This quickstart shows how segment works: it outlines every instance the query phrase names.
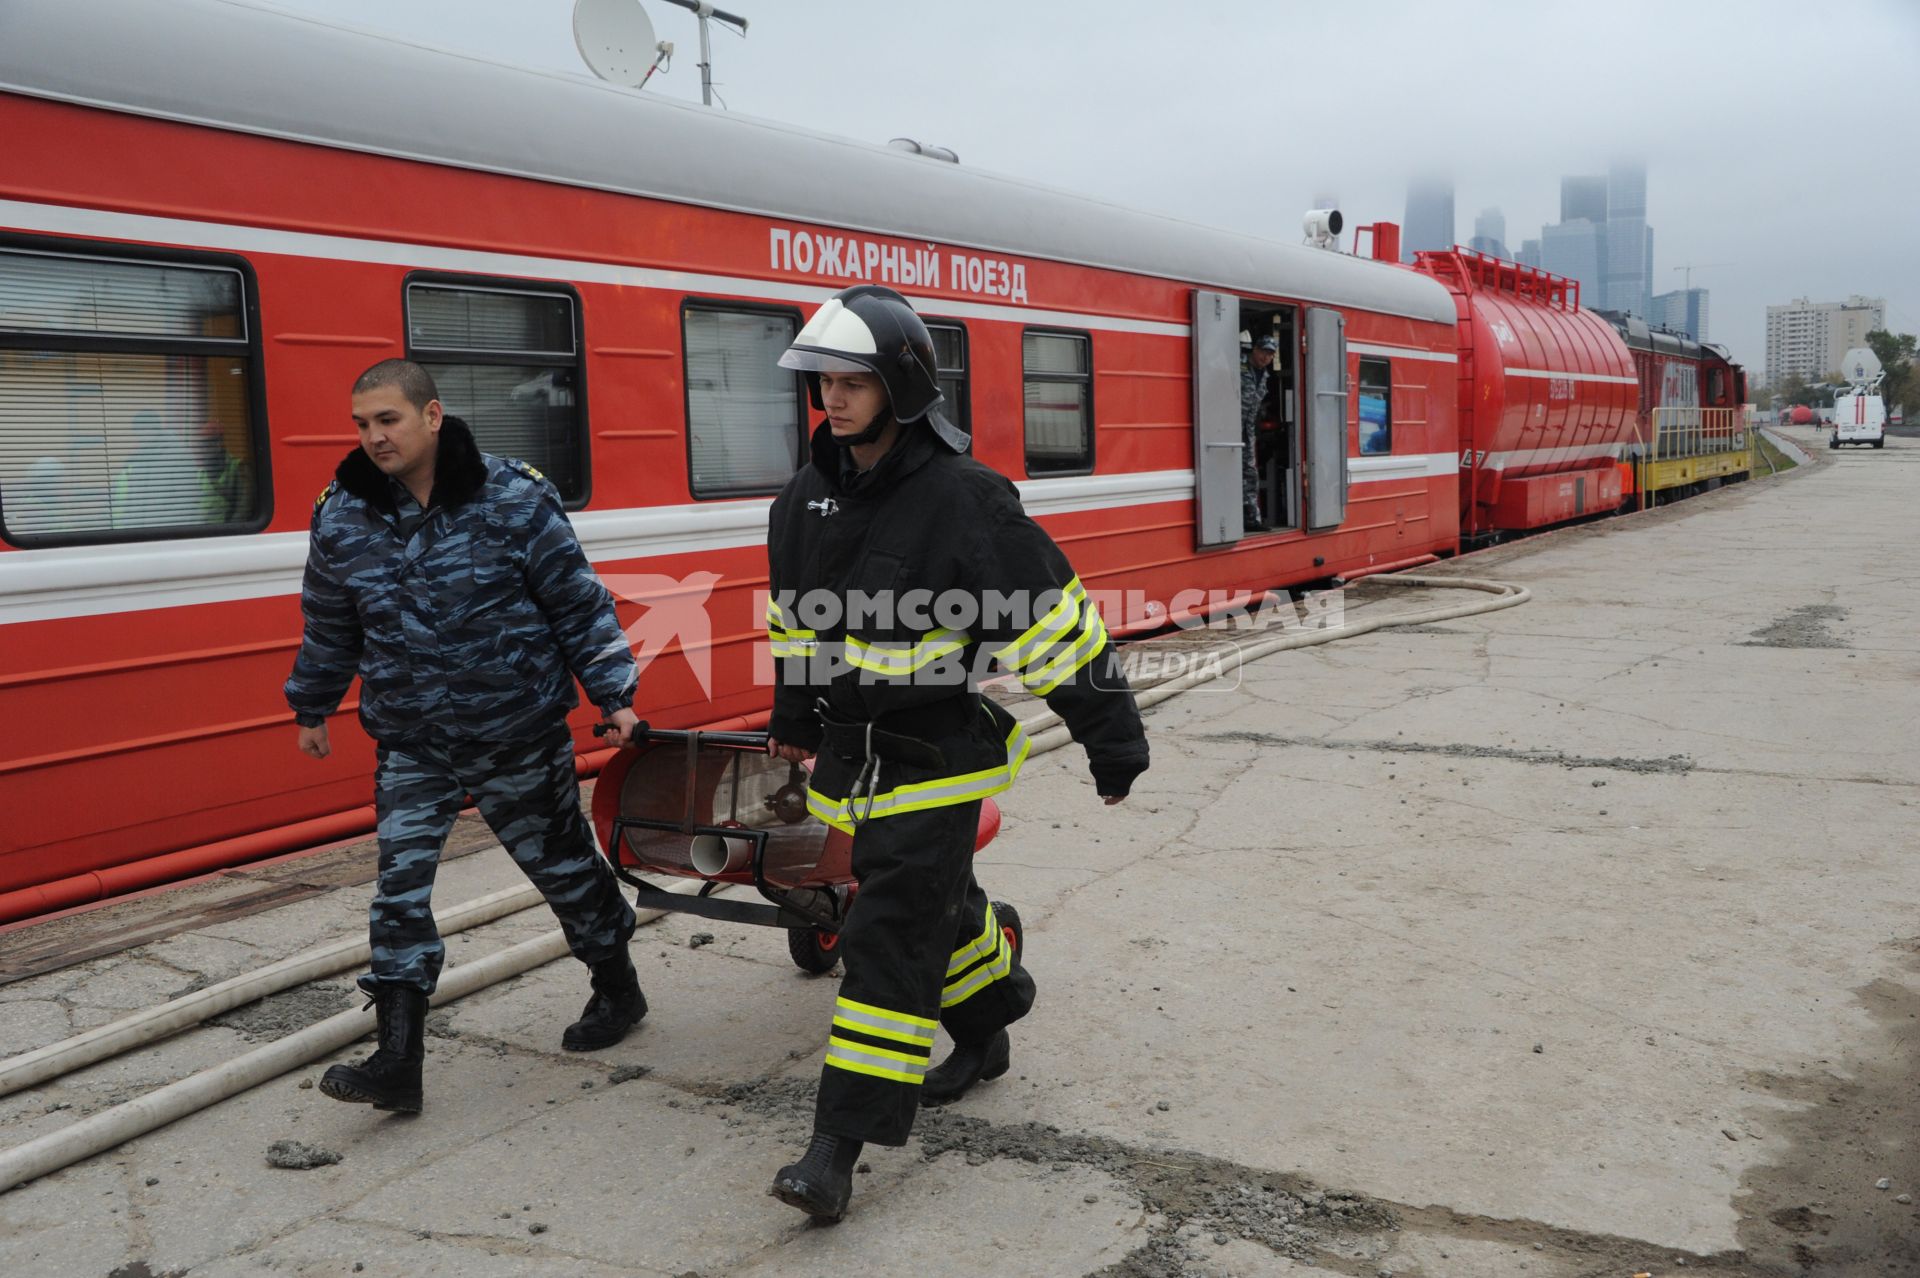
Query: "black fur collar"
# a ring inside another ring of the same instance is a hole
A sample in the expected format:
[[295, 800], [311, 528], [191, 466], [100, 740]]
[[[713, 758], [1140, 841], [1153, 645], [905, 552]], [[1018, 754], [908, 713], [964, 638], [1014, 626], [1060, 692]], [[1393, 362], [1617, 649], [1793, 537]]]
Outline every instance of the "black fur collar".
[[[485, 461], [467, 425], [458, 416], [446, 415], [439, 432], [435, 466], [435, 484], [429, 505], [453, 509], [465, 504], [478, 494], [488, 478]], [[339, 463], [334, 476], [343, 489], [389, 516], [396, 510], [389, 480], [357, 446]]]

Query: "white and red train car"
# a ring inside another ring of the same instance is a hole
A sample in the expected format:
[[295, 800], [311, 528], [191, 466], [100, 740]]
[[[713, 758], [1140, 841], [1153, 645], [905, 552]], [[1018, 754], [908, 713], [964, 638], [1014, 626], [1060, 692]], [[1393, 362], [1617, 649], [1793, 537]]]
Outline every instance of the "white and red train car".
[[[774, 363], [810, 308], [853, 281], [894, 284], [929, 318], [953, 415], [1070, 554], [1116, 632], [1154, 628], [1205, 600], [1450, 555], [1482, 514], [1461, 492], [1462, 386], [1479, 368], [1456, 290], [1399, 264], [1213, 231], [938, 161], [677, 103], [593, 81], [448, 55], [228, 0], [9, 0], [0, 19], [0, 511], [0, 922], [367, 830], [372, 747], [343, 731], [324, 765], [299, 755], [280, 690], [300, 638], [298, 591], [312, 501], [356, 438], [346, 413], [350, 380], [375, 359], [403, 355], [425, 362], [488, 450], [528, 459], [551, 478], [645, 656], [640, 709], [660, 726], [749, 726], [764, 718], [770, 690], [755, 677], [767, 502], [801, 458], [809, 422], [801, 383]], [[1260, 453], [1264, 525], [1243, 525], [1239, 377], [1242, 343], [1270, 332], [1281, 340], [1279, 427]], [[1537, 430], [1507, 458], [1518, 481], [1568, 463]], [[1528, 367], [1548, 373], [1567, 348], [1552, 347]]]

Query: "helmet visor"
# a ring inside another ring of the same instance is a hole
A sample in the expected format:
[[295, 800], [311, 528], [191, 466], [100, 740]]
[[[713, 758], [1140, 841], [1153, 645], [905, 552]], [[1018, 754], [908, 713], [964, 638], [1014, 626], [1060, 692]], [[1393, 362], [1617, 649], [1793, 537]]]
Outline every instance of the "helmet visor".
[[778, 364], [782, 368], [811, 373], [843, 373], [878, 375], [871, 365], [840, 355], [795, 347], [787, 350], [779, 357]]

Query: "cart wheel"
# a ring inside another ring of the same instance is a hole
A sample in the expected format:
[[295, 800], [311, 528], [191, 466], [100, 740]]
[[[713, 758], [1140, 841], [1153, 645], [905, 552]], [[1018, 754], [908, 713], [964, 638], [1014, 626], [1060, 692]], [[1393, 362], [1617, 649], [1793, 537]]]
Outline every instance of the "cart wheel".
[[816, 927], [787, 929], [790, 955], [799, 969], [814, 974], [827, 974], [838, 964], [838, 934]]
[[992, 908], [1004, 934], [1013, 951], [1015, 962], [1019, 962], [1023, 951], [1024, 933], [1020, 917], [1014, 907], [1002, 901], [993, 901]]

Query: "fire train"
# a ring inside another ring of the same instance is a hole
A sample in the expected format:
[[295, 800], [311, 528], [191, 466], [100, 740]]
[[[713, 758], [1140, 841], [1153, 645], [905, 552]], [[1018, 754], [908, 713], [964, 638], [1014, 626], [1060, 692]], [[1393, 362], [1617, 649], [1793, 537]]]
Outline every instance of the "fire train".
[[[300, 640], [299, 588], [312, 502], [354, 441], [346, 388], [366, 365], [392, 355], [422, 361], [488, 450], [532, 462], [555, 484], [644, 661], [640, 710], [658, 726], [755, 726], [770, 702], [756, 665], [768, 500], [802, 458], [809, 425], [803, 388], [774, 362], [813, 306], [853, 281], [895, 285], [928, 317], [950, 413], [1067, 551], [1118, 634], [1157, 629], [1219, 597], [1430, 561], [1478, 543], [1739, 475], [1741, 372], [1720, 353], [1585, 311], [1571, 282], [1458, 250], [1400, 263], [1396, 228], [1374, 226], [1370, 255], [1209, 230], [942, 161], [707, 110], [580, 78], [450, 55], [229, 0], [11, 0], [0, 17], [0, 611], [0, 923], [369, 830], [372, 743], [343, 730], [324, 764], [299, 755], [280, 689]], [[1258, 507], [1247, 517], [1239, 394], [1243, 347], [1270, 334], [1279, 344], [1272, 426], [1257, 445]], [[586, 711], [575, 722], [585, 771], [597, 761]]]

